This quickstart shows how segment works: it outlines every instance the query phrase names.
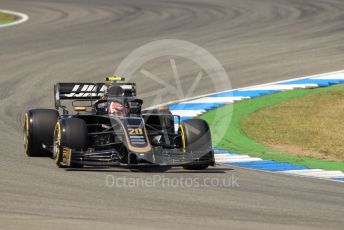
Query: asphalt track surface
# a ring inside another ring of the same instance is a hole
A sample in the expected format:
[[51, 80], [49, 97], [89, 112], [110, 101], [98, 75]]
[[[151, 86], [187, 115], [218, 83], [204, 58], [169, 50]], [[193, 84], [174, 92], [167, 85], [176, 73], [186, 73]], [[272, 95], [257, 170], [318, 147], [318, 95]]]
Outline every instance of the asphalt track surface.
[[[52, 84], [61, 81], [96, 81], [113, 72], [126, 55], [139, 46], [157, 39], [171, 38], [188, 40], [205, 48], [217, 57], [231, 77], [232, 87], [238, 87], [286, 79], [294, 77], [343, 69], [344, 51], [344, 2], [340, 0], [251, 0], [203, 1], [85, 0], [0, 0], [1, 8], [27, 13], [30, 17], [30, 21], [17, 26], [0, 29], [0, 147], [0, 229], [177, 229], [342, 229], [344, 222], [344, 184], [321, 180], [281, 175], [234, 168], [217, 167], [201, 173], [184, 171], [179, 169], [162, 174], [131, 172], [119, 169], [105, 170], [67, 171], [57, 168], [52, 160], [44, 158], [29, 158], [25, 156], [22, 144], [22, 116], [27, 107], [53, 107]], [[181, 177], [203, 181], [207, 178], [225, 178], [238, 177], [239, 187], [226, 188], [214, 186], [198, 188], [164, 186], [159, 182], [155, 187], [139, 186], [135, 188], [121, 187], [107, 187], [105, 182], [107, 174], [119, 178], [136, 178], [144, 182], [157, 175], [182, 182]], [[160, 76], [169, 82], [168, 69], [152, 63], [149, 70], [167, 74]], [[138, 77], [137, 81], [143, 94], [154, 87]], [[211, 92], [206, 82], [202, 82], [194, 95]], [[193, 75], [184, 74], [182, 80], [183, 86], [190, 87]], [[184, 65], [185, 71], [192, 73], [193, 67]]]

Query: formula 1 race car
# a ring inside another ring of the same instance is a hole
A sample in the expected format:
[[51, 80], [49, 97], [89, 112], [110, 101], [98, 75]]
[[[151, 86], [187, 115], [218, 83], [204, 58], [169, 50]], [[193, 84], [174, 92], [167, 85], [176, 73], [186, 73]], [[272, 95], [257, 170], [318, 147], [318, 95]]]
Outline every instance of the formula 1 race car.
[[[192, 119], [180, 122], [180, 117], [172, 114], [166, 106], [159, 109], [145, 110], [141, 109], [143, 101], [136, 97], [136, 83], [124, 83], [124, 78], [116, 77], [108, 77], [105, 83], [58, 83], [54, 85], [55, 109], [33, 109], [25, 112], [24, 133], [24, 146], [27, 155], [32, 157], [37, 156], [52, 156], [58, 167], [70, 167], [77, 168], [85, 166], [120, 166], [132, 169], [149, 170], [153, 169], [166, 170], [174, 166], [180, 166], [192, 170], [202, 170], [215, 164], [214, 155], [212, 148], [210, 130], [206, 121], [199, 119]], [[68, 100], [72, 103], [68, 106], [61, 103]], [[75, 110], [73, 114], [69, 111]]]

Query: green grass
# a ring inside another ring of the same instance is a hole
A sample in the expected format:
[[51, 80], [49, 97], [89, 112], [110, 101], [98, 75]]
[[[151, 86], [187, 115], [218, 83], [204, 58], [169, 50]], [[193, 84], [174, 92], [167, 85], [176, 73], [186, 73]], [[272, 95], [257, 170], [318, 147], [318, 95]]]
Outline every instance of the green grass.
[[321, 160], [310, 157], [291, 155], [285, 152], [274, 149], [261, 144], [246, 135], [241, 126], [244, 118], [264, 108], [276, 105], [282, 102], [313, 94], [317, 94], [340, 89], [342, 85], [331, 86], [331, 87], [303, 90], [293, 90], [264, 96], [253, 99], [241, 101], [232, 105], [227, 105], [208, 112], [201, 116], [201, 118], [206, 120], [209, 124], [212, 132], [213, 144], [216, 147], [229, 150], [241, 154], [246, 154], [264, 159], [269, 159], [281, 162], [289, 162], [298, 165], [302, 165], [311, 168], [321, 168], [329, 170], [340, 170], [344, 171], [344, 162], [338, 162], [326, 160]]
[[0, 12], [0, 24], [6, 24], [12, 22], [16, 20], [16, 16], [14, 15], [4, 13]]
[[266, 107], [244, 118], [241, 123], [241, 127], [247, 135], [258, 142], [292, 154], [304, 156], [309, 156], [320, 159], [340, 161], [344, 161], [344, 147], [343, 143], [344, 137], [344, 85], [340, 85], [334, 90], [317, 94], [313, 94], [307, 95], [301, 98], [285, 101], [273, 106]]

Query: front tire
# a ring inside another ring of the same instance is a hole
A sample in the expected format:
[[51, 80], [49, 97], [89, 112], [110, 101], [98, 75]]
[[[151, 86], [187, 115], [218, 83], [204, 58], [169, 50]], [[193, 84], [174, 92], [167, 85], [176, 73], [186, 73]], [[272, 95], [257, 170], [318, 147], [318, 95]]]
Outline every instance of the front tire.
[[[58, 167], [66, 167], [64, 156], [64, 151], [71, 151], [74, 149], [78, 150], [82, 150], [86, 148], [87, 144], [88, 135], [87, 134], [87, 127], [85, 121], [81, 119], [75, 118], [67, 118], [59, 120], [56, 124], [54, 134], [54, 150], [53, 157], [55, 160]], [[82, 167], [82, 165], [73, 163], [71, 163], [69, 167], [78, 168]]]
[[24, 148], [27, 155], [31, 157], [46, 156], [51, 156], [50, 152], [43, 148], [43, 145], [49, 146], [53, 146], [53, 138], [54, 128], [59, 116], [58, 111], [50, 109], [34, 109], [26, 112], [24, 119], [24, 126], [23, 130], [24, 134]]
[[[178, 131], [182, 138], [182, 144], [183, 150], [188, 152], [195, 151], [206, 151], [211, 152], [212, 148], [211, 135], [208, 123], [206, 121], [199, 119], [192, 119], [181, 122], [180, 127]], [[203, 170], [208, 168], [209, 164], [202, 164], [198, 165], [191, 165], [183, 166], [184, 169], [191, 170]]]

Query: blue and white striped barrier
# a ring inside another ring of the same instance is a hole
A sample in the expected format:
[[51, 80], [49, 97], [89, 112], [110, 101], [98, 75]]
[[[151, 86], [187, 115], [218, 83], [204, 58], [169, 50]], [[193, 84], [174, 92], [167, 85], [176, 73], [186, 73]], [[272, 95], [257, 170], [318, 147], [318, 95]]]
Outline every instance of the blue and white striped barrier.
[[[264, 95], [287, 90], [309, 88], [326, 87], [335, 84], [344, 83], [344, 71], [339, 71], [313, 76], [294, 79], [272, 83], [260, 85], [239, 89], [226, 91], [218, 93], [201, 96], [169, 105], [169, 108], [173, 114], [181, 116], [181, 120], [186, 120], [198, 116], [210, 110], [217, 108], [226, 104], [230, 104], [236, 101], [253, 98]], [[306, 176], [339, 181], [344, 181], [344, 173], [341, 171], [329, 171], [321, 169], [310, 169], [303, 166], [294, 165], [289, 163], [281, 163], [271, 160], [262, 160], [261, 158], [251, 157], [247, 155], [241, 155], [220, 149], [214, 148], [216, 162], [219, 163], [246, 168], [273, 172], [277, 172], [290, 175]]]

